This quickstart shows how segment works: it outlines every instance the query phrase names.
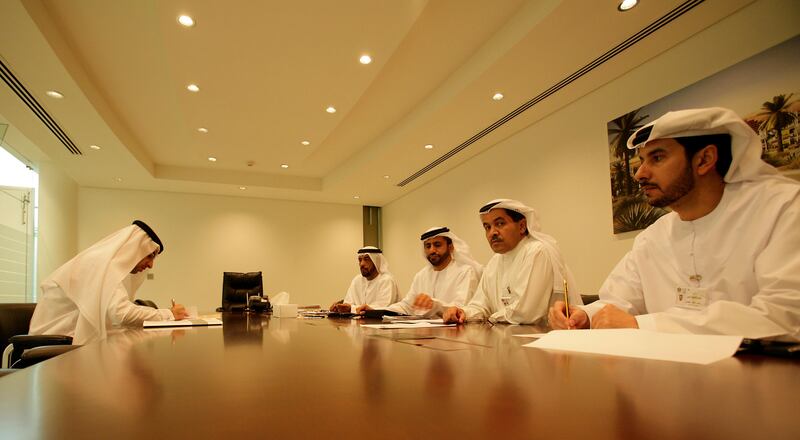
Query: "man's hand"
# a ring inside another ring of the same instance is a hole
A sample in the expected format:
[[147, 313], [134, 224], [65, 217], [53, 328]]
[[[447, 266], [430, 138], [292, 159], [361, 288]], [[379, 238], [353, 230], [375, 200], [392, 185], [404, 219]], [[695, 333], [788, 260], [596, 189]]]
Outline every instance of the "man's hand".
[[588, 316], [585, 311], [577, 307], [570, 306], [569, 310], [571, 318], [567, 319], [564, 312], [565, 310], [565, 303], [562, 301], [556, 301], [553, 306], [549, 309], [548, 316], [548, 322], [550, 327], [555, 330], [562, 329], [588, 329], [590, 324]]
[[180, 304], [176, 304], [173, 299], [172, 303], [172, 307], [170, 309], [173, 315], [175, 320], [181, 320], [185, 319], [189, 316], [184, 306]]
[[593, 316], [591, 324], [592, 329], [628, 328], [639, 328], [636, 320], [634, 316], [622, 310], [615, 306], [608, 304]]
[[434, 306], [434, 302], [432, 298], [428, 295], [424, 293], [421, 293], [416, 296], [413, 306], [415, 309], [426, 310], [424, 311], [430, 310]]
[[463, 309], [456, 307], [451, 307], [444, 311], [442, 318], [444, 323], [464, 323], [466, 319], [466, 315]]
[[331, 306], [331, 310], [332, 312], [341, 313], [350, 313], [352, 309], [351, 305], [346, 303], [337, 303]]
[[365, 304], [364, 305], [358, 306], [356, 309], [356, 313], [361, 314], [363, 314], [364, 311], [369, 310], [374, 310], [369, 305]]

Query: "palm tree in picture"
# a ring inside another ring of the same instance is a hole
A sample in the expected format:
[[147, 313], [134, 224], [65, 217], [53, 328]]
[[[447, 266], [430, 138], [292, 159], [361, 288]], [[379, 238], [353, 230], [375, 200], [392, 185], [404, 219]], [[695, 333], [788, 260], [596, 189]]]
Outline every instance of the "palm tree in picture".
[[629, 195], [633, 194], [633, 180], [630, 169], [631, 152], [626, 145], [627, 140], [635, 131], [643, 126], [642, 122], [649, 117], [649, 115], [639, 116], [638, 112], [642, 109], [640, 108], [614, 119], [609, 123], [608, 132], [610, 139], [610, 145], [613, 149], [613, 154], [624, 162], [625, 184], [625, 194]]
[[757, 115], [767, 117], [761, 124], [761, 128], [768, 132], [773, 131], [777, 134], [777, 153], [783, 153], [783, 139], [782, 130], [796, 120], [797, 116], [789, 110], [789, 106], [792, 104], [791, 99], [794, 93], [787, 95], [781, 94], [774, 96], [771, 102], [769, 101], [762, 103], [762, 112]]

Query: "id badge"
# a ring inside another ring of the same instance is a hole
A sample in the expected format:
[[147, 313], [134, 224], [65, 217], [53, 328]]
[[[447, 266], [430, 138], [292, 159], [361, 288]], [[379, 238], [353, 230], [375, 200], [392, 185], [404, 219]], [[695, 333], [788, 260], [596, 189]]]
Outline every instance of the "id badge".
[[507, 287], [506, 290], [505, 295], [501, 295], [501, 301], [503, 305], [507, 307], [511, 302], [511, 300], [512, 300], [510, 287]]
[[708, 303], [708, 289], [700, 287], [678, 287], [676, 294], [676, 306], [698, 310], [705, 308]]

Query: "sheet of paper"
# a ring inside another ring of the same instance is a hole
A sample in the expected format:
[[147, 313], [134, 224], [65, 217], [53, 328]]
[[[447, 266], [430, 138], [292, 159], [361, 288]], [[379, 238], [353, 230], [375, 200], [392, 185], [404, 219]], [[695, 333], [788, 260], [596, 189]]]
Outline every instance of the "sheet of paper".
[[189, 320], [190, 319], [175, 321], [144, 321], [143, 326], [145, 328], [179, 327], [190, 326], [210, 326], [221, 325], [223, 324], [221, 320], [216, 318], [196, 318]]
[[733, 356], [744, 338], [737, 336], [663, 333], [636, 329], [608, 329], [606, 330], [553, 330], [543, 337], [523, 346], [536, 348], [587, 353], [701, 364], [709, 364]]
[[548, 333], [532, 333], [528, 334], [514, 334], [513, 336], [517, 337], [536, 338], [540, 338], [546, 335]]
[[[413, 329], [424, 328], [447, 327], [452, 327], [457, 324], [444, 324], [441, 320], [430, 320], [412, 321], [404, 323], [380, 324], [367, 324], [361, 326], [363, 327], [381, 329]], [[430, 321], [439, 321], [437, 322], [428, 322]]]

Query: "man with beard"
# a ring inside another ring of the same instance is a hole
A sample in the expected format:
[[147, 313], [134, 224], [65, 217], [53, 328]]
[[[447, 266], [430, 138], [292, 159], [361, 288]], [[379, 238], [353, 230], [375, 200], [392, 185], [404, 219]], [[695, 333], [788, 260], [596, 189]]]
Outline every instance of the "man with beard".
[[[471, 256], [468, 245], [446, 227], [435, 227], [424, 232], [420, 238], [423, 243], [423, 255], [429, 263], [415, 275], [408, 293], [404, 299], [385, 308], [404, 315], [422, 315], [429, 317], [441, 316], [444, 308], [455, 306], [461, 307], [469, 301], [473, 294], [483, 267]], [[369, 305], [358, 307], [358, 312], [372, 309]]]
[[551, 298], [556, 294], [563, 298], [565, 284], [569, 284], [571, 293], [570, 303], [582, 304], [575, 285], [554, 238], [541, 232], [536, 211], [515, 200], [499, 199], [490, 202], [481, 208], [479, 212], [487, 240], [495, 254], [487, 264], [474, 295], [465, 308], [450, 307], [442, 314], [445, 322], [463, 323], [467, 320], [478, 320], [487, 319], [492, 322], [505, 322], [515, 324], [532, 324], [545, 318]]
[[651, 206], [671, 207], [672, 212], [662, 217], [636, 237], [632, 249], [616, 266], [600, 289], [600, 300], [587, 306], [570, 308], [570, 318], [564, 317], [564, 303], [555, 303], [548, 315], [553, 328], [639, 328], [667, 332], [739, 335], [750, 338], [779, 337], [783, 339], [800, 339], [800, 190], [799, 183], [779, 175], [776, 169], [761, 160], [762, 145], [757, 134], [732, 111], [720, 107], [670, 112], [634, 133], [628, 140], [628, 148], [637, 150], [642, 163], [635, 176]]
[[358, 250], [358, 260], [361, 274], [354, 277], [343, 300], [334, 304], [330, 307], [330, 311], [341, 313], [355, 313], [357, 307], [365, 305], [377, 308], [385, 307], [395, 302], [398, 296], [398, 288], [394, 279], [388, 269], [388, 262], [382, 253], [381, 249], [372, 246], [368, 246]]

